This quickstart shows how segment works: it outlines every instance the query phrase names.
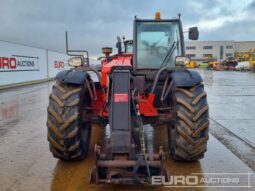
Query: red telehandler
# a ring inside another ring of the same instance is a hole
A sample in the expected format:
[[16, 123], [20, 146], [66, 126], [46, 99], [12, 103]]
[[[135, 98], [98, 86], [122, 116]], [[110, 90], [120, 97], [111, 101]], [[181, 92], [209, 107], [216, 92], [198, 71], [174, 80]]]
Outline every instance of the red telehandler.
[[[173, 19], [160, 19], [160, 13], [156, 13], [155, 19], [134, 19], [134, 32], [133, 41], [124, 41], [126, 51], [122, 51], [122, 41], [118, 37], [117, 48], [119, 53], [112, 55], [112, 48], [106, 47], [101, 50], [105, 55], [100, 69], [96, 70], [90, 66], [88, 52], [80, 50], [69, 50], [67, 45], [67, 53], [70, 57], [69, 64], [72, 68], [58, 73], [56, 77], [56, 83], [53, 87], [49, 100], [47, 125], [48, 129], [48, 139], [51, 151], [54, 157], [64, 160], [80, 160], [86, 158], [89, 148], [93, 122], [105, 127], [108, 123], [110, 127], [110, 138], [103, 148], [95, 144], [95, 165], [91, 173], [90, 183], [142, 184], [150, 184], [153, 176], [163, 176], [167, 182], [168, 178], [167, 170], [163, 166], [164, 150], [170, 153], [175, 160], [186, 161], [193, 161], [202, 158], [207, 148], [209, 117], [207, 99], [201, 77], [198, 72], [183, 67], [190, 61], [185, 56], [185, 50], [182, 24], [179, 16]], [[150, 153], [146, 148], [144, 124], [155, 126], [159, 124], [167, 126], [169, 148], [159, 147], [157, 153]], [[188, 30], [189, 39], [197, 41], [199, 33], [196, 26]], [[96, 74], [99, 81], [97, 82], [90, 77], [92, 72]]]

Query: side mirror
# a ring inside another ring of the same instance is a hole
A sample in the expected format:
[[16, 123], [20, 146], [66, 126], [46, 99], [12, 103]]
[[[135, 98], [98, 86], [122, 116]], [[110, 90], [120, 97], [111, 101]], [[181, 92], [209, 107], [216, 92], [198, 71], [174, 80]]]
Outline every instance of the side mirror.
[[118, 50], [118, 54], [121, 54], [122, 50], [121, 38], [118, 36], [117, 35], [117, 40], [116, 47]]
[[189, 28], [189, 39], [192, 40], [198, 40], [199, 36], [199, 32], [197, 27], [193, 27]]
[[189, 64], [190, 60], [190, 58], [181, 56], [177, 56], [175, 60], [176, 67], [177, 66], [185, 66]]

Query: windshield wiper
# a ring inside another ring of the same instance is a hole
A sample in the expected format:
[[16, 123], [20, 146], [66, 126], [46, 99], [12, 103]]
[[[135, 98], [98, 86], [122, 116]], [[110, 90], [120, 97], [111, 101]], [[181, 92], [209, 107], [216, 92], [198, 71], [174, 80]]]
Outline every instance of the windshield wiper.
[[162, 64], [161, 64], [160, 68], [164, 67], [167, 62], [168, 62], [169, 58], [171, 58], [172, 55], [176, 47], [176, 42], [175, 40], [169, 49], [164, 59], [163, 60]]

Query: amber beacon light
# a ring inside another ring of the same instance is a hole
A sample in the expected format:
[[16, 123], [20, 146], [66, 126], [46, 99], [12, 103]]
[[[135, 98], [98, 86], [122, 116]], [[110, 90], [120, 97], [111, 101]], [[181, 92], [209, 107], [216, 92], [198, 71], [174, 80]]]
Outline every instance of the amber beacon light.
[[160, 12], [156, 12], [155, 14], [155, 18], [156, 20], [160, 20], [161, 18], [161, 13]]

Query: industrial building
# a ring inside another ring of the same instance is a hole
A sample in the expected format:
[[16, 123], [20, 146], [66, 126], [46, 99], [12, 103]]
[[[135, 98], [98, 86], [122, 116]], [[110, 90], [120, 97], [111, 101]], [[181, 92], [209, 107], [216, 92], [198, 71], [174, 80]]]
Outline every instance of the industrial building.
[[235, 53], [240, 52], [247, 52], [251, 49], [255, 49], [255, 41], [238, 41], [231, 40], [227, 41], [187, 41], [186, 44], [185, 50], [186, 56], [190, 57], [193, 61], [194, 60], [202, 62], [208, 60], [208, 58], [212, 58], [216, 61], [222, 61], [229, 57], [235, 57]]

